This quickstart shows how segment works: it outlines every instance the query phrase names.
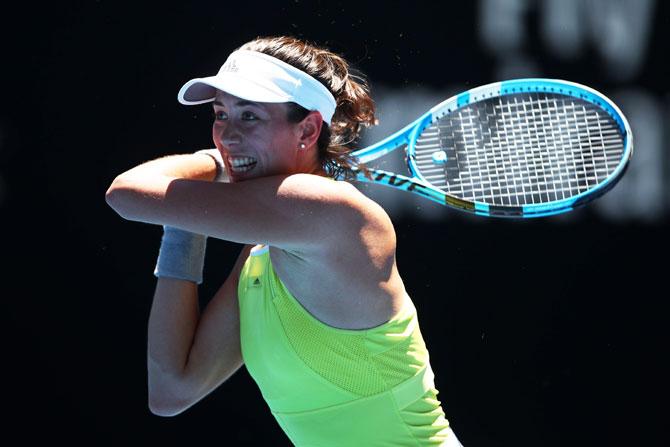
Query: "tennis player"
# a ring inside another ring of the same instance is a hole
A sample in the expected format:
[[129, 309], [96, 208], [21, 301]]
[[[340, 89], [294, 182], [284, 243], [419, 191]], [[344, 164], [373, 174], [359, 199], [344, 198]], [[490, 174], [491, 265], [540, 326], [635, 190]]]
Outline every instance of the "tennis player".
[[[209, 394], [245, 364], [281, 428], [296, 446], [461, 446], [444, 415], [414, 304], [406, 292], [395, 262], [396, 238], [392, 222], [382, 208], [344, 180], [352, 178], [349, 144], [356, 140], [362, 127], [375, 123], [374, 106], [364, 79], [350, 73], [347, 61], [332, 52], [290, 37], [253, 39], [232, 53], [215, 76], [192, 79], [181, 88], [177, 97], [182, 104], [213, 103], [212, 135], [216, 149], [163, 157], [132, 168], [116, 177], [106, 194], [107, 203], [125, 219], [162, 225], [164, 230], [154, 275], [158, 278], [148, 324], [148, 379], [150, 411], [160, 416], [176, 416]], [[228, 277], [201, 314], [198, 304], [198, 286], [201, 282], [207, 236], [245, 244]]]

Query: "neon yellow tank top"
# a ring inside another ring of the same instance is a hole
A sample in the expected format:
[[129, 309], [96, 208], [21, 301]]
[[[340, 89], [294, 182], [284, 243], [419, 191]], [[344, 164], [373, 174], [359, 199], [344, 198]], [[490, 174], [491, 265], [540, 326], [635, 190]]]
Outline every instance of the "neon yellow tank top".
[[362, 446], [461, 446], [451, 429], [438, 400], [427, 349], [419, 329], [416, 310], [408, 295], [400, 312], [388, 322], [375, 328], [360, 330], [339, 329], [324, 324], [309, 313], [290, 293], [275, 272], [270, 261], [269, 246], [254, 246], [240, 273], [238, 288], [242, 355], [247, 369], [257, 384], [277, 421], [292, 442], [299, 447]]

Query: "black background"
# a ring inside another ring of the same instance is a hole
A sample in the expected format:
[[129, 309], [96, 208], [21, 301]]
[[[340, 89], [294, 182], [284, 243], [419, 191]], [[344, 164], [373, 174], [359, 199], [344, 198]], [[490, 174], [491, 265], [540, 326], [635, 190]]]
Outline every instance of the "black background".
[[[80, 444], [144, 442], [289, 445], [244, 367], [199, 404], [175, 418], [160, 418], [148, 412], [146, 388], [146, 326], [155, 279], [152, 272], [162, 231], [158, 227], [124, 221], [105, 204], [104, 193], [115, 175], [143, 161], [169, 153], [183, 153], [210, 146], [209, 108], [185, 108], [176, 102], [176, 90], [191, 77], [215, 73], [229, 52], [258, 35], [290, 34], [325, 45], [349, 59], [376, 86], [441, 88], [456, 84], [474, 86], [493, 81], [493, 59], [476, 40], [477, 2], [406, 3], [324, 2], [245, 2], [131, 3], [100, 1], [45, 4], [26, 3], [3, 17], [3, 104], [0, 113], [0, 154], [4, 314], [5, 426], [25, 440], [60, 440]], [[457, 217], [445, 209], [446, 219], [427, 222], [409, 217], [394, 219], [398, 239], [397, 262], [407, 289], [416, 304], [444, 410], [464, 446], [668, 446], [667, 287], [668, 217], [650, 222], [611, 223], [586, 206], [572, 221], [558, 223], [551, 218], [519, 222]], [[645, 66], [633, 82], [655, 95], [667, 94], [668, 6], [658, 2]], [[237, 244], [210, 239], [201, 294], [204, 302], [224, 280], [240, 249]], [[608, 86], [597, 59], [588, 54], [569, 64], [543, 59], [548, 71], [607, 91]]]

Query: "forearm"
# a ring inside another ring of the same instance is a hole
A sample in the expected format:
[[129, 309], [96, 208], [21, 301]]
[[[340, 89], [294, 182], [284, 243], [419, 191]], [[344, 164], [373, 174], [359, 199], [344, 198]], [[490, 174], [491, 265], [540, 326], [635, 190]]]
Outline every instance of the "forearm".
[[[183, 389], [185, 369], [200, 317], [197, 286], [194, 282], [166, 277], [158, 278], [149, 318], [148, 331], [148, 382], [150, 398], [162, 400], [171, 403], [180, 403], [191, 391]], [[153, 407], [165, 407], [163, 402], [154, 402]]]

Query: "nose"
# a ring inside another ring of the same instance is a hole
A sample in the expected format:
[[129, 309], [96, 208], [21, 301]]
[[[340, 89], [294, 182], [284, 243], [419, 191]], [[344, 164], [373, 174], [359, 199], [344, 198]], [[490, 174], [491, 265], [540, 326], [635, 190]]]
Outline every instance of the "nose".
[[[224, 124], [217, 126], [215, 126], [215, 138], [219, 139], [220, 143], [225, 147], [228, 148], [241, 142], [241, 137], [238, 127], [229, 121]], [[218, 133], [216, 129], [218, 126]]]

